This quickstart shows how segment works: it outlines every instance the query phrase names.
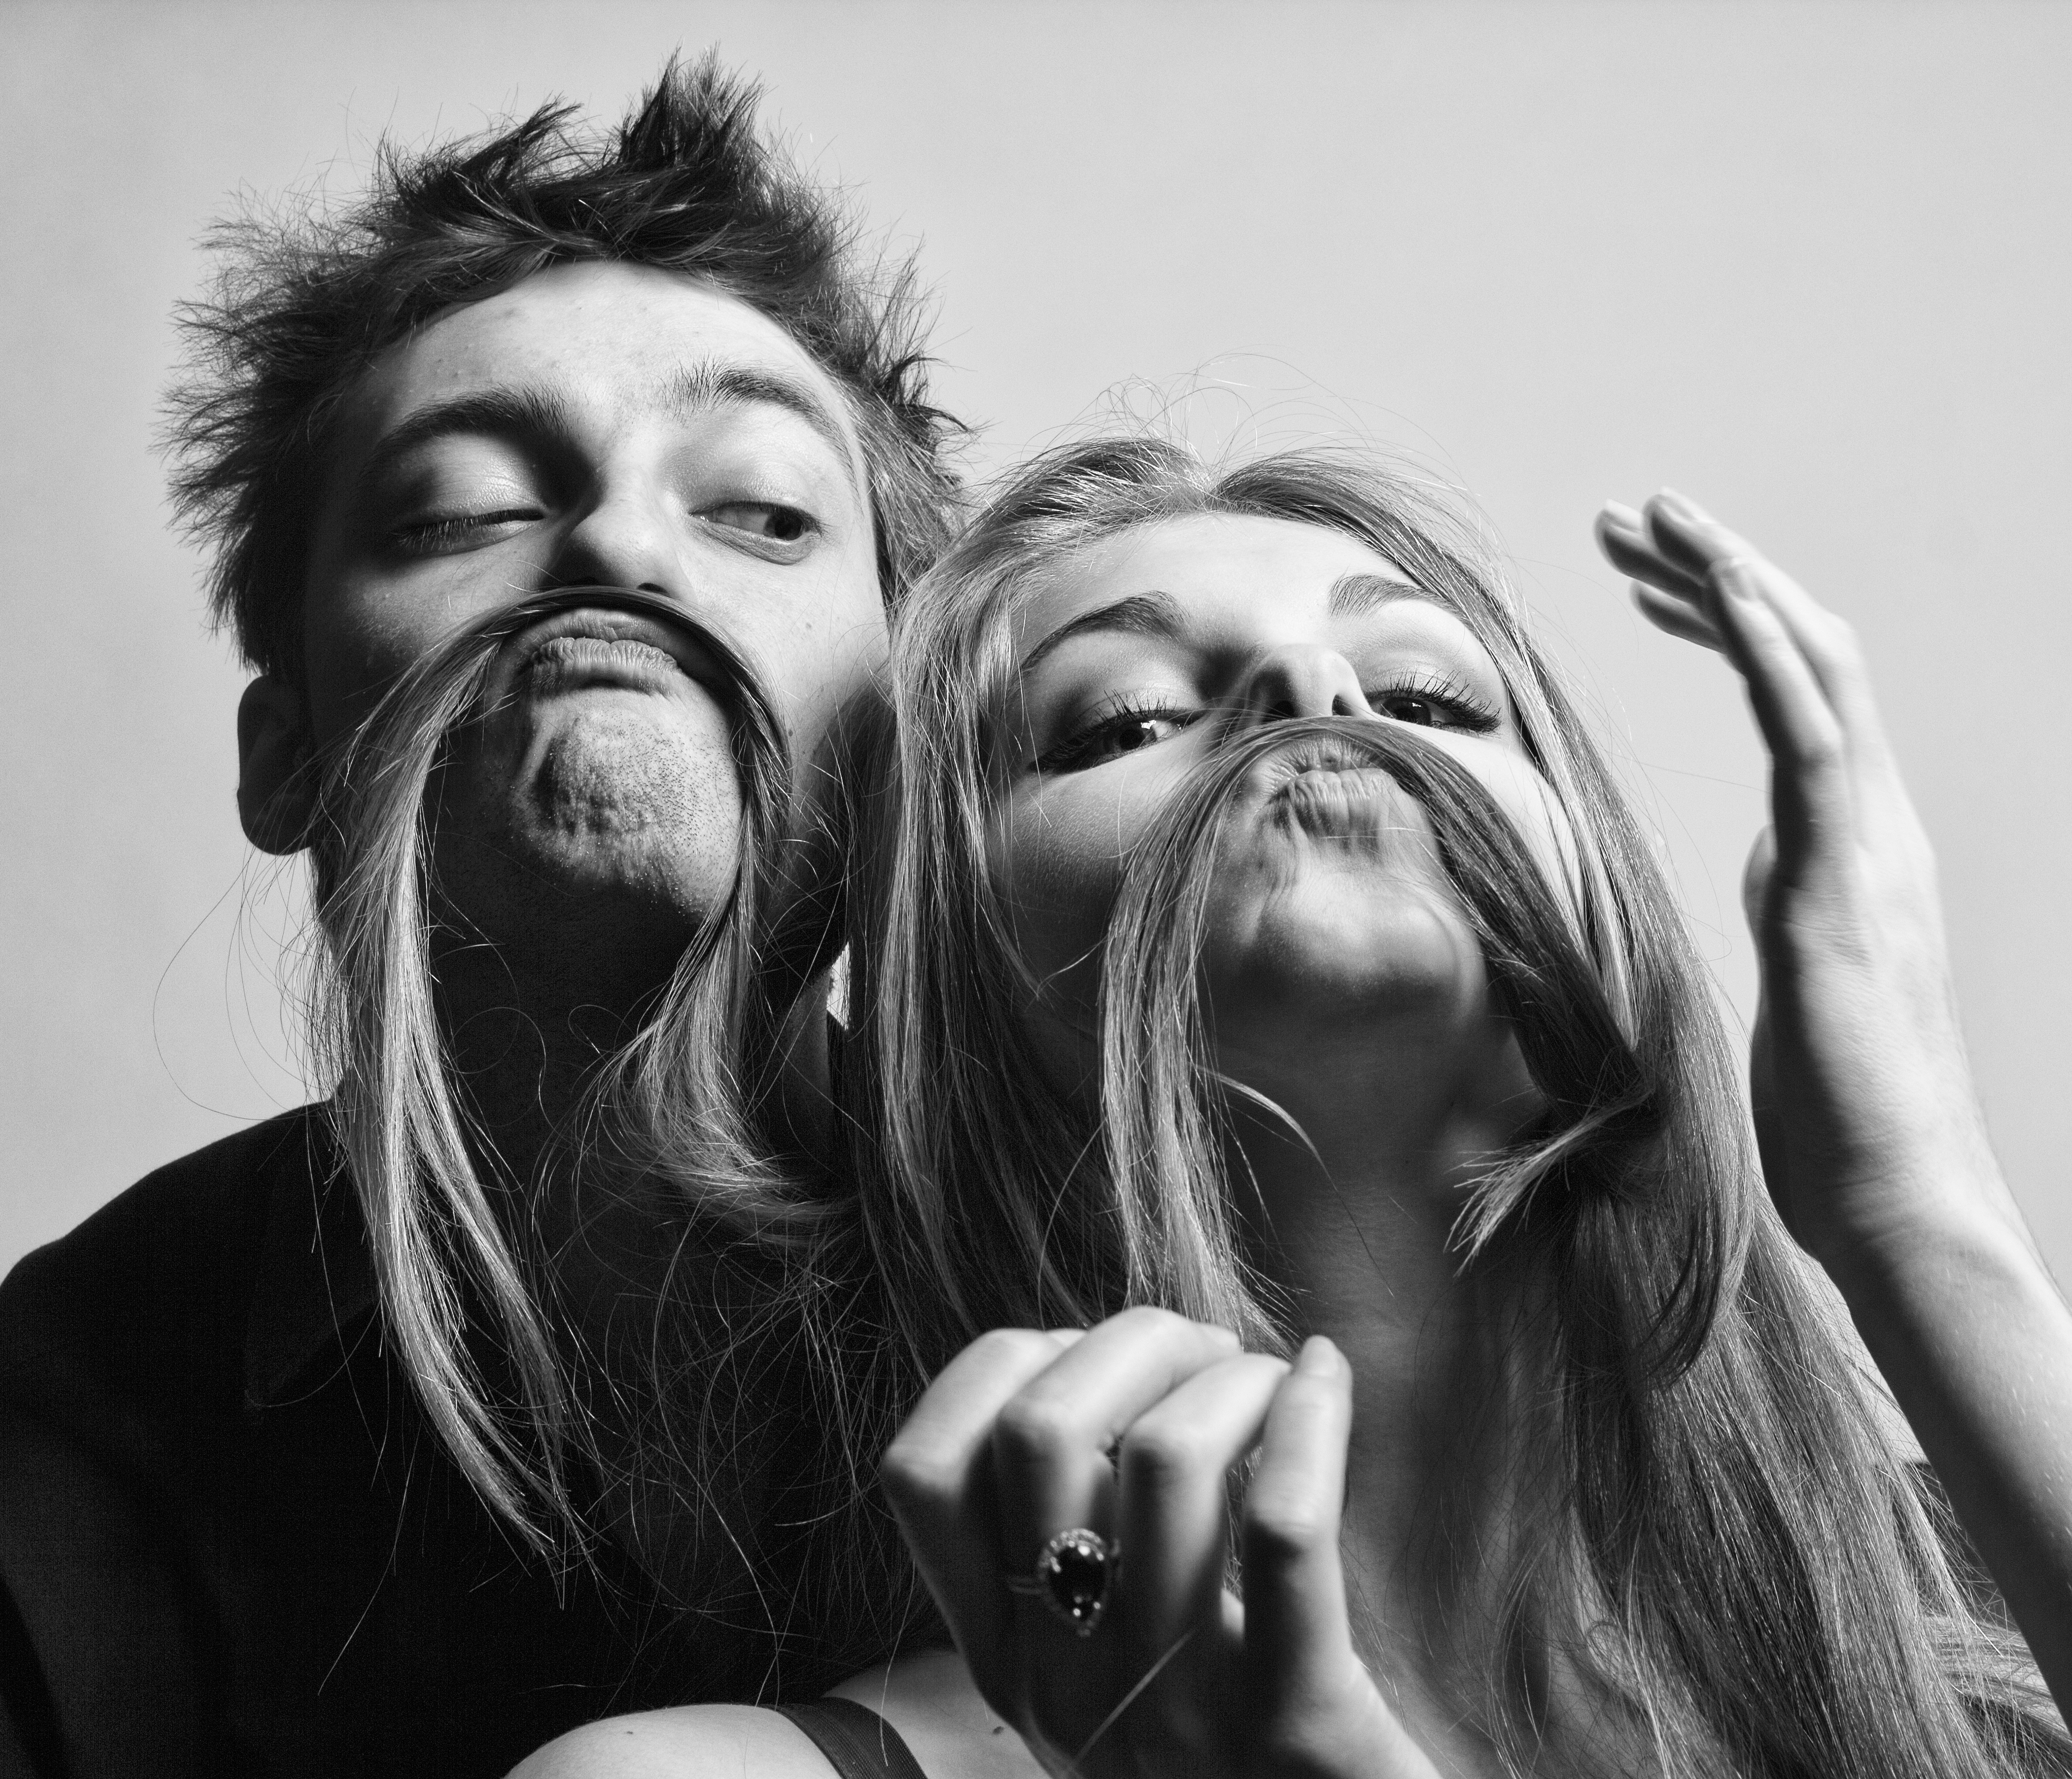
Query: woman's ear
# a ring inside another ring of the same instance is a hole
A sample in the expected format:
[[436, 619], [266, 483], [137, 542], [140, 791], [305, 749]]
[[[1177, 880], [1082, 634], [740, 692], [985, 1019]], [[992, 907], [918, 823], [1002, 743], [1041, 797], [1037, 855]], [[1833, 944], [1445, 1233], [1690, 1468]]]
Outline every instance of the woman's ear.
[[303, 698], [293, 689], [270, 675], [262, 675], [249, 682], [240, 700], [237, 720], [240, 768], [237, 800], [243, 831], [253, 846], [276, 856], [294, 853], [306, 846], [316, 795], [310, 735]]

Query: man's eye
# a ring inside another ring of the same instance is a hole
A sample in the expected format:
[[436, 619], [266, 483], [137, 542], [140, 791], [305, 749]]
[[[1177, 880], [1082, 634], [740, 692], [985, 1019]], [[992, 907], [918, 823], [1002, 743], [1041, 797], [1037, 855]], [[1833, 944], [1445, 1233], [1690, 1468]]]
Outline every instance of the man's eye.
[[537, 521], [542, 515], [534, 508], [500, 509], [486, 513], [453, 515], [417, 521], [401, 528], [394, 535], [397, 545], [408, 554], [431, 556], [460, 550], [496, 541], [515, 528]]
[[818, 528], [812, 516], [800, 509], [777, 503], [741, 501], [727, 503], [705, 509], [704, 517], [714, 523], [779, 544], [800, 542]]
[[1034, 770], [1042, 773], [1074, 772], [1098, 766], [1128, 753], [1139, 752], [1171, 738], [1198, 719], [1198, 713], [1165, 710], [1120, 712], [1101, 719], [1067, 738], [1034, 762]]

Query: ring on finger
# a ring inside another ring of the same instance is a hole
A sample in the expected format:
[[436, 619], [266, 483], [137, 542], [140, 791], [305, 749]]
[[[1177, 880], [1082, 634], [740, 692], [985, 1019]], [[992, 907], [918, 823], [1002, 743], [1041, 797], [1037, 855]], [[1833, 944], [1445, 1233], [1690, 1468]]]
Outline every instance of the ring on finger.
[[1005, 1583], [1012, 1593], [1038, 1599], [1081, 1637], [1091, 1636], [1100, 1622], [1119, 1583], [1122, 1555], [1120, 1544], [1082, 1526], [1059, 1531], [1046, 1542], [1030, 1574], [1007, 1575]]

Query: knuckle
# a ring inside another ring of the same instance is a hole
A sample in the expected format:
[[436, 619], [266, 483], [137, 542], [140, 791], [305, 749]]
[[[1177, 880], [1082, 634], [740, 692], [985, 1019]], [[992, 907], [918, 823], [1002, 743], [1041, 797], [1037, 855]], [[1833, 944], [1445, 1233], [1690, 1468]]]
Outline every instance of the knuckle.
[[1332, 1529], [1327, 1527], [1323, 1516], [1311, 1505], [1278, 1494], [1248, 1502], [1244, 1523], [1247, 1558], [1273, 1565], [1297, 1563], [1314, 1552]]
[[1823, 772], [1840, 768], [1844, 762], [1845, 754], [1840, 728], [1830, 722], [1810, 727], [1800, 742], [1799, 750], [1802, 764], [1809, 769]]
[[995, 1423], [994, 1446], [1011, 1461], [1041, 1460], [1071, 1443], [1075, 1429], [1074, 1413], [1069, 1403], [1043, 1394], [1023, 1392], [1003, 1406]]
[[1349, 1750], [1342, 1744], [1344, 1739], [1304, 1715], [1279, 1715], [1255, 1732], [1254, 1749], [1260, 1771], [1276, 1779], [1318, 1779], [1347, 1770], [1346, 1755], [1364, 1751]]
[[1191, 1325], [1186, 1318], [1172, 1311], [1153, 1306], [1139, 1305], [1120, 1312], [1112, 1320], [1114, 1325], [1160, 1335], [1170, 1335], [1185, 1331]]
[[1193, 1430], [1170, 1421], [1133, 1427], [1121, 1443], [1123, 1473], [1128, 1482], [1156, 1489], [1194, 1475], [1206, 1462], [1203, 1439]]
[[1005, 1328], [993, 1329], [978, 1337], [967, 1350], [994, 1363], [1008, 1364], [1045, 1357], [1054, 1349], [1049, 1336], [1038, 1330]]
[[1826, 647], [1840, 662], [1852, 665], [1861, 659], [1861, 645], [1858, 631], [1848, 620], [1832, 612], [1824, 612], [1821, 631], [1822, 639]]
[[962, 1479], [957, 1467], [932, 1444], [902, 1435], [890, 1443], [880, 1463], [880, 1476], [882, 1485], [895, 1502], [923, 1504], [941, 1500], [954, 1495]]

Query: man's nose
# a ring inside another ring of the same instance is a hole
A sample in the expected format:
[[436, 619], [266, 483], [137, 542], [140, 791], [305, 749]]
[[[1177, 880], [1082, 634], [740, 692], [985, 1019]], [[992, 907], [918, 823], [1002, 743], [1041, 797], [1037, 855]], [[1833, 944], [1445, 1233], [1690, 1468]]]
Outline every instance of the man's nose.
[[1374, 715], [1352, 665], [1338, 653], [1317, 644], [1289, 645], [1274, 649], [1257, 661], [1244, 683], [1240, 699], [1248, 727], [1276, 721], [1341, 715], [1367, 717]]
[[557, 587], [596, 584], [640, 588], [681, 599], [689, 594], [684, 557], [664, 503], [649, 490], [627, 488], [604, 493], [564, 537], [549, 565], [549, 586]]

